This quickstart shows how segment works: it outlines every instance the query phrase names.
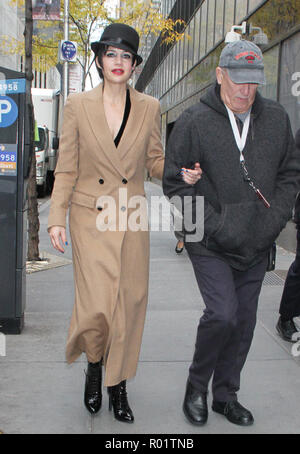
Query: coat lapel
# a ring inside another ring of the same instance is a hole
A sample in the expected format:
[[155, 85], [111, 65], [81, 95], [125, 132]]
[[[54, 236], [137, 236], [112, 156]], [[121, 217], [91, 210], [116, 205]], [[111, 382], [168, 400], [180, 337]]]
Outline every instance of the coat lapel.
[[134, 149], [134, 145], [136, 141], [141, 129], [144, 122], [145, 116], [147, 109], [147, 104], [144, 97], [137, 91], [129, 86], [130, 91], [131, 109], [127, 124], [118, 147], [118, 152], [121, 159], [123, 159], [130, 151]]
[[125, 170], [120, 158], [119, 149], [116, 148], [108, 126], [104, 110], [102, 88], [102, 83], [94, 89], [90, 91], [83, 101], [84, 109], [92, 130], [101, 148], [114, 167], [122, 176], [126, 176]]

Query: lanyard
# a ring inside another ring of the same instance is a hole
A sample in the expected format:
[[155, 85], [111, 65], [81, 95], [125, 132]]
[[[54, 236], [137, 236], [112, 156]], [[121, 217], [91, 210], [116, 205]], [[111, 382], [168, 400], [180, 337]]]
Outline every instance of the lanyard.
[[238, 149], [240, 150], [240, 162], [243, 162], [244, 160], [243, 150], [245, 146], [249, 129], [250, 121], [250, 119], [251, 109], [247, 116], [244, 122], [242, 133], [242, 135], [240, 135], [236, 121], [233, 112], [225, 105], [226, 109], [227, 109], [232, 129]]
[[261, 200], [267, 208], [270, 208], [270, 204], [258, 188], [254, 185], [254, 183], [249, 176], [245, 163], [243, 152], [246, 142], [249, 129], [250, 122], [250, 118], [251, 110], [249, 112], [245, 120], [241, 136], [233, 113], [225, 104], [226, 109], [227, 109], [231, 125], [237, 146], [240, 151], [240, 161], [243, 172], [244, 177], [244, 181], [248, 183], [251, 188], [255, 192], [257, 197]]

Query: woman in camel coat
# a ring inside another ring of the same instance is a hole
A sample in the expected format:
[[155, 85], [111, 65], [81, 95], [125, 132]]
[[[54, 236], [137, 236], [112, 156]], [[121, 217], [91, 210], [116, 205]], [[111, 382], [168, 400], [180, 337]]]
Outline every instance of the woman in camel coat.
[[[109, 388], [110, 404], [117, 419], [126, 422], [133, 422], [134, 418], [127, 400], [126, 380], [135, 375], [138, 361], [144, 324], [148, 292], [149, 260], [149, 234], [145, 229], [136, 231], [126, 228], [119, 228], [119, 221], [128, 220], [133, 210], [127, 206], [132, 196], [140, 196], [140, 201], [144, 200], [144, 173], [146, 168], [151, 176], [162, 179], [164, 161], [160, 133], [160, 106], [158, 101], [129, 87], [127, 83], [136, 65], [143, 61], [137, 53], [139, 40], [136, 30], [124, 24], [112, 24], [105, 29], [99, 42], [92, 44], [100, 74], [105, 82], [90, 91], [69, 96], [64, 111], [64, 119], [48, 224], [48, 229], [54, 248], [64, 252], [62, 244], [66, 243], [66, 216], [70, 204], [69, 221], [73, 256], [75, 287], [75, 302], [67, 341], [66, 356], [68, 363], [72, 363], [85, 351], [88, 361], [84, 399], [87, 409], [93, 414], [98, 412], [102, 403], [101, 380], [101, 364], [105, 367], [105, 385]], [[107, 196], [111, 197], [116, 206], [115, 225], [107, 229], [106, 204]]]

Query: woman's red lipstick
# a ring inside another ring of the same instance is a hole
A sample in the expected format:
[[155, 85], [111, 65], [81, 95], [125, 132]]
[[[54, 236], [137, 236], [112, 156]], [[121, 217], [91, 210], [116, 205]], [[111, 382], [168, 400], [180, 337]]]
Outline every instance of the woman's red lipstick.
[[123, 75], [124, 74], [124, 70], [120, 69], [114, 69], [112, 72], [117, 75]]

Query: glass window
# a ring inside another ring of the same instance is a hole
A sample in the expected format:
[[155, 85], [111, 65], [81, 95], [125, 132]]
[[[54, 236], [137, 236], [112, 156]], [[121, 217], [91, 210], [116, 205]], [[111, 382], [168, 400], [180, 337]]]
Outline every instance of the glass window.
[[168, 75], [168, 71], [167, 58], [165, 58], [164, 63], [164, 94], [167, 90], [167, 85]]
[[200, 58], [202, 58], [206, 53], [206, 40], [207, 20], [207, 1], [206, 1], [202, 4], [201, 9], [201, 20], [200, 39]]
[[221, 51], [221, 46], [218, 46], [215, 50], [208, 55], [198, 66], [191, 71], [190, 76], [191, 76], [190, 81], [190, 88], [191, 92], [196, 93], [194, 92], [199, 92], [204, 88], [211, 84], [215, 79], [216, 68], [218, 64]]
[[194, 31], [195, 19], [193, 18], [190, 23], [189, 35], [190, 35], [189, 43], [188, 48], [188, 70], [193, 66], [193, 62], [194, 44]]
[[262, 3], [262, 0], [249, 0], [249, 7], [248, 11], [249, 13], [253, 11], [256, 7]]
[[184, 75], [187, 71], [188, 54], [189, 40], [189, 25], [186, 29], [185, 35], [184, 38], [184, 42], [183, 59], [183, 73]]
[[224, 28], [224, 32], [225, 34], [231, 30], [232, 25], [234, 25], [234, 12], [235, 0], [226, 0], [225, 3], [225, 13]]
[[171, 54], [169, 53], [167, 58], [168, 74], [167, 87], [167, 89], [168, 91], [171, 85]]
[[162, 93], [162, 81], [163, 83], [162, 74], [162, 65], [160, 65], [159, 68], [159, 98], [161, 97]]
[[266, 33], [270, 42], [285, 34], [289, 34], [292, 28], [298, 26], [300, 22], [300, 4], [299, 0], [266, 2], [263, 6], [256, 11], [251, 18], [251, 23], [256, 26], [262, 28], [264, 33]]
[[279, 55], [279, 44], [277, 46], [264, 53], [264, 61], [266, 81], [266, 85], [260, 86], [259, 90], [262, 95], [263, 96], [270, 99], [277, 100], [278, 73]]
[[247, 15], [247, 8], [248, 0], [237, 0], [236, 3], [236, 9], [235, 24], [237, 24], [241, 22], [243, 18]]
[[224, 24], [224, 0], [216, 0], [216, 9], [215, 28], [215, 35], [214, 44], [215, 44], [223, 38], [224, 34], [223, 28]]
[[292, 128], [294, 133], [299, 129], [300, 123], [300, 48], [299, 43], [300, 37], [300, 33], [297, 33], [287, 40], [283, 42], [282, 47], [280, 70], [280, 85], [279, 102], [284, 106], [288, 113], [291, 121]]
[[169, 60], [169, 56], [168, 54], [165, 60], [165, 64], [167, 69], [166, 81], [166, 85], [165, 90], [167, 91], [169, 88], [170, 73]]
[[215, 12], [215, 0], [207, 0], [208, 15], [207, 16], [207, 52], [212, 49], [214, 42], [214, 32]]
[[180, 42], [180, 56], [179, 65], [180, 79], [183, 75], [183, 71], [184, 57], [184, 40], [185, 38], [183, 37]]
[[173, 64], [173, 54], [172, 49], [169, 54], [169, 69], [170, 75], [169, 82], [169, 86], [170, 88], [173, 84], [173, 69], [174, 71]]
[[174, 85], [176, 81], [176, 58], [175, 47], [173, 47], [172, 52], [172, 85]]
[[175, 44], [174, 49], [174, 73], [175, 83], [178, 79], [178, 44], [179, 43]]
[[194, 29], [195, 27], [194, 36], [194, 57], [193, 64], [196, 64], [199, 60], [199, 54], [200, 34], [200, 8], [199, 8], [195, 16], [194, 23]]

